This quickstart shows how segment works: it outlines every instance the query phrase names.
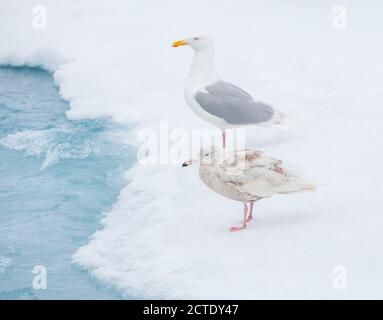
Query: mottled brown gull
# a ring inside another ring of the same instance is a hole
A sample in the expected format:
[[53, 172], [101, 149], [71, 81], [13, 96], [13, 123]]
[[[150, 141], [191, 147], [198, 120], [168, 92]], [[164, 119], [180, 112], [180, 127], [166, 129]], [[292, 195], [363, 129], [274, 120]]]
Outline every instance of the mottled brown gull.
[[200, 179], [212, 190], [223, 196], [244, 203], [244, 217], [241, 226], [237, 227], [231, 227], [229, 231], [237, 231], [246, 228], [247, 223], [253, 219], [253, 206], [255, 202], [261, 199], [271, 197], [278, 194], [288, 194], [306, 191], [314, 191], [315, 185], [300, 177], [299, 174], [283, 165], [282, 161], [267, 156], [260, 151], [249, 149], [231, 152], [217, 147], [213, 147], [201, 152], [200, 158], [189, 160], [182, 165], [187, 166], [196, 163], [200, 163], [199, 173]]

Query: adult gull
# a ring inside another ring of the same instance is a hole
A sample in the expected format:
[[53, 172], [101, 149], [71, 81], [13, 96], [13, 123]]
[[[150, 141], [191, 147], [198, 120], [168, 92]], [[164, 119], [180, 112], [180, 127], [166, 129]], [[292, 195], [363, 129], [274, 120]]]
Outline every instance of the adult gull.
[[214, 44], [212, 38], [208, 36], [196, 36], [182, 40], [176, 41], [171, 46], [176, 47], [188, 45], [195, 51], [191, 68], [185, 86], [185, 99], [187, 104], [192, 110], [198, 116], [209, 123], [221, 129], [223, 134], [223, 147], [225, 147], [226, 141], [225, 129], [238, 127], [246, 125], [263, 125], [281, 124], [285, 123], [286, 117], [269, 105], [260, 101], [255, 101], [251, 95], [244, 90], [232, 84], [219, 79], [215, 71], [213, 63], [214, 53]]

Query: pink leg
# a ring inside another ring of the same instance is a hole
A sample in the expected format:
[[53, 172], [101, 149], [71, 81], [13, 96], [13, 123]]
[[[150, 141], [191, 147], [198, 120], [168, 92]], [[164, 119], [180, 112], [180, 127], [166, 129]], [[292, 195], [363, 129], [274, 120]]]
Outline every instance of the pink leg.
[[253, 211], [254, 201], [251, 201], [250, 204], [250, 212], [248, 217], [246, 221], [246, 222], [250, 222], [253, 218]]
[[248, 210], [247, 203], [244, 203], [244, 217], [242, 223], [243, 224], [239, 227], [232, 227], [228, 230], [231, 232], [239, 231], [246, 228], [247, 216]]
[[227, 147], [226, 146], [226, 133], [224, 129], [222, 133], [222, 138], [223, 148]]

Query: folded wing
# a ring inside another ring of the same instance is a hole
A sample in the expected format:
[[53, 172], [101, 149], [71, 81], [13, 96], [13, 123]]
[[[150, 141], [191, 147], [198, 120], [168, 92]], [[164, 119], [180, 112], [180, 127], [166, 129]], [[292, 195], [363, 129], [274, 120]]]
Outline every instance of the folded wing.
[[275, 115], [274, 109], [268, 104], [258, 101], [254, 101], [251, 95], [239, 87], [223, 81], [219, 81], [206, 87], [204, 91], [198, 91], [194, 97], [203, 110], [215, 116], [223, 119], [228, 123], [234, 125], [239, 125], [260, 124], [272, 120]]

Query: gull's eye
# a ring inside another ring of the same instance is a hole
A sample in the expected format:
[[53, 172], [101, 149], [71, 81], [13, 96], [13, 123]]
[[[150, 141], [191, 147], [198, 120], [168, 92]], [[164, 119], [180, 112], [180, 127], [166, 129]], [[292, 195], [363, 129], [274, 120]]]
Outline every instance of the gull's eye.
[[209, 154], [210, 153], [205, 153], [204, 156], [208, 156]]
[[194, 37], [194, 40], [199, 40], [199, 37]]

